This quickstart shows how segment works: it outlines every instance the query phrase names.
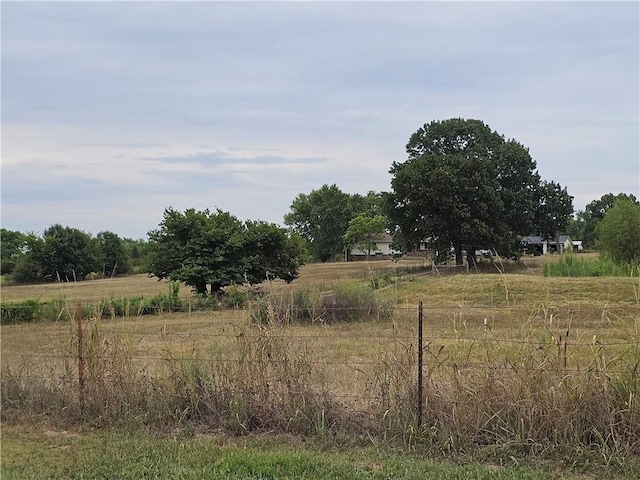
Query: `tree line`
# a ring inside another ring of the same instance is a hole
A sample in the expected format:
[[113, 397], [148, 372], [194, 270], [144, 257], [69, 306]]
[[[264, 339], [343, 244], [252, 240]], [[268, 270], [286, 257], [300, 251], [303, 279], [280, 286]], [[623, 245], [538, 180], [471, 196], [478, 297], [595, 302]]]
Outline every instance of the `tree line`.
[[42, 235], [8, 230], [4, 228], [0, 229], [0, 269], [3, 275], [8, 273], [16, 283], [32, 283], [48, 281], [75, 281], [90, 278], [101, 278], [127, 274], [145, 269], [144, 262], [150, 246], [147, 241], [120, 237], [115, 233], [107, 231], [99, 232], [95, 237], [79, 229], [55, 224], [46, 229]]
[[411, 135], [406, 146], [407, 160], [390, 165], [391, 189], [387, 192], [368, 191], [365, 195], [345, 193], [335, 184], [297, 195], [284, 217], [286, 228], [262, 221], [241, 221], [228, 212], [190, 209], [180, 212], [168, 207], [157, 229], [150, 231], [147, 240], [127, 239], [106, 231], [93, 236], [77, 229], [53, 224], [42, 236], [2, 230], [2, 274], [10, 274], [15, 282], [66, 281], [126, 274], [136, 271], [189, 284], [198, 294], [219, 293], [225, 286], [235, 283], [258, 283], [266, 279], [294, 280], [304, 262], [337, 260], [351, 247], [369, 252], [375, 249], [376, 241], [384, 231], [393, 234], [395, 250], [410, 252], [426, 240], [441, 257], [448, 257], [453, 251], [457, 264], [463, 263], [462, 252], [467, 252], [469, 262], [474, 262], [476, 249], [490, 249], [504, 257], [518, 259], [521, 253], [520, 238], [534, 234], [550, 241], [562, 233], [568, 233], [589, 248], [598, 247], [620, 261], [635, 262], [640, 261], [640, 204], [632, 194], [606, 194], [573, 216], [572, 196], [558, 182], [542, 180], [528, 149], [514, 139], [507, 139], [481, 121], [455, 118], [425, 124]]

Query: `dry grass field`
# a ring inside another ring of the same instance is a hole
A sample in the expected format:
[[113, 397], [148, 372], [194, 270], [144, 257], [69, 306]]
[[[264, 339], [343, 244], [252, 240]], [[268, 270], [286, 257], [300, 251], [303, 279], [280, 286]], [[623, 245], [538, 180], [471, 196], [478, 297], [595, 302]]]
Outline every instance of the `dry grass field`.
[[[73, 313], [75, 302], [89, 303], [115, 297], [167, 293], [168, 284], [141, 276], [63, 285], [12, 286], [2, 288], [3, 301], [65, 297], [68, 307], [58, 321], [2, 326], [3, 412], [21, 410], [48, 414], [74, 421], [87, 416], [100, 424], [139, 422], [152, 425], [193, 425], [239, 433], [261, 430], [322, 435], [337, 431], [411, 445], [432, 445], [440, 452], [497, 449], [510, 455], [586, 451], [589, 458], [640, 454], [640, 277], [548, 278], [541, 275], [543, 259], [535, 258], [513, 273], [502, 273], [494, 267], [467, 274], [439, 276], [421, 270], [420, 260], [401, 263], [371, 262], [307, 265], [291, 285], [275, 282], [263, 286], [268, 298], [294, 299], [297, 293], [311, 292], [327, 299], [345, 283], [374, 296], [375, 302], [386, 307], [354, 321], [328, 322], [320, 318], [300, 323], [254, 323], [256, 298], [245, 308], [84, 320], [85, 412], [79, 410], [77, 331]], [[423, 304], [424, 332], [424, 426], [416, 427], [417, 327], [419, 301]], [[372, 278], [385, 280], [372, 291]], [[191, 295], [185, 287], [179, 293], [186, 298]]]
[[[516, 274], [470, 274], [439, 277], [419, 273], [398, 278], [375, 292], [379, 300], [391, 306], [394, 312], [393, 319], [363, 321], [333, 325], [315, 324], [292, 325], [286, 329], [286, 335], [313, 346], [314, 354], [322, 360], [341, 361], [345, 366], [363, 360], [375, 363], [395, 348], [416, 342], [417, 303], [423, 301], [426, 338], [466, 351], [480, 339], [490, 337], [518, 341], [533, 335], [560, 335], [569, 329], [573, 342], [597, 339], [602, 343], [624, 343], [637, 334], [640, 299], [640, 283], [638, 278], [546, 278], [541, 276], [539, 262], [547, 259], [534, 259], [525, 272]], [[167, 293], [169, 283], [142, 275], [74, 283], [3, 287], [1, 301], [64, 298], [68, 309], [55, 323], [8, 325], [2, 327], [2, 357], [4, 366], [37, 369], [44, 365], [51, 370], [61, 368], [61, 358], [74, 348], [75, 338], [74, 307], [77, 302], [89, 304], [108, 298]], [[226, 352], [233, 349], [238, 335], [252, 326], [250, 309], [226, 310], [126, 317], [103, 321], [86, 321], [87, 332], [98, 327], [103, 335], [119, 335], [131, 348], [130, 354], [151, 364], [162, 364], [167, 355], [210, 357], [211, 351]], [[391, 273], [401, 269], [418, 269], [420, 260], [412, 260], [399, 264], [383, 261], [308, 265], [303, 268], [300, 277], [289, 286], [275, 282], [268, 288], [272, 290], [297, 289], [313, 286], [330, 290], [335, 282], [349, 280], [366, 285], [371, 274]], [[331, 367], [338, 379], [345, 378], [345, 369]], [[576, 356], [590, 358], [591, 347], [587, 345], [585, 354], [574, 352]], [[191, 294], [186, 287], [181, 290], [181, 296], [187, 297]], [[363, 386], [349, 380], [348, 384], [357, 389]]]

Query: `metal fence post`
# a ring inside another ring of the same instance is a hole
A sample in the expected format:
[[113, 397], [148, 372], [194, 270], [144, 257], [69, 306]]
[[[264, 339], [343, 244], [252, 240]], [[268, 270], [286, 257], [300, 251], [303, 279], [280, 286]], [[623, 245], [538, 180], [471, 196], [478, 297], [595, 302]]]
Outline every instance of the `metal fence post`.
[[423, 304], [421, 300], [419, 303], [418, 320], [418, 382], [417, 415], [418, 430], [422, 429], [423, 417]]
[[84, 413], [84, 370], [83, 347], [83, 327], [82, 323], [83, 317], [82, 307], [79, 302], [76, 309], [77, 329], [78, 366], [78, 372], [79, 400], [81, 413]]

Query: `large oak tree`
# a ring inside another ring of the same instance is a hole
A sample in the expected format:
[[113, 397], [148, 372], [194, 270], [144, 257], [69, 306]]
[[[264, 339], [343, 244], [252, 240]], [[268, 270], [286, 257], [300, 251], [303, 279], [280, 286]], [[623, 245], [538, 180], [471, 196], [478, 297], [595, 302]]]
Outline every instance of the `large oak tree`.
[[537, 234], [550, 238], [565, 228], [572, 211], [572, 197], [556, 183], [542, 182], [527, 148], [514, 140], [507, 140], [481, 121], [455, 118], [426, 124], [411, 136], [406, 148], [408, 159], [401, 163], [394, 162], [390, 170], [392, 191], [385, 195], [387, 216], [396, 227], [396, 237], [401, 248], [409, 251], [426, 239], [430, 240], [437, 250], [446, 254], [453, 247], [458, 265], [463, 262], [462, 251], [466, 249], [472, 262], [477, 248], [491, 248], [506, 256], [518, 257], [521, 236]]

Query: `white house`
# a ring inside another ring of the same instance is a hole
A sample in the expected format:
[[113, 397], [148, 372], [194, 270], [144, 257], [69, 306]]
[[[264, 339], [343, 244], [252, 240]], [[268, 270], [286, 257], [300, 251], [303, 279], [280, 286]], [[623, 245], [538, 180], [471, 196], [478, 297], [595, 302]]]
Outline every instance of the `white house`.
[[[401, 252], [392, 249], [391, 245], [393, 241], [392, 235], [385, 233], [379, 236], [375, 243], [376, 249], [371, 250], [369, 257], [388, 257]], [[352, 248], [349, 253], [348, 257], [352, 259], [358, 259], [365, 258], [368, 252], [356, 248]]]

